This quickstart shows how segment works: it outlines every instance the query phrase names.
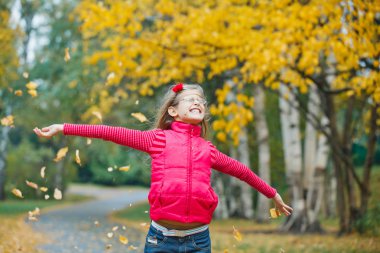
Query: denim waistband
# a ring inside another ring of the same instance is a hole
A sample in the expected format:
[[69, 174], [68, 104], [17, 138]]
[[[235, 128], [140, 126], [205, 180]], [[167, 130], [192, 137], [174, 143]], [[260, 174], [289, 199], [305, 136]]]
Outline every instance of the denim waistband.
[[154, 221], [152, 220], [151, 224], [155, 229], [160, 230], [163, 234], [165, 236], [172, 236], [183, 237], [199, 233], [204, 231], [208, 229], [209, 227], [210, 226], [206, 225], [192, 229], [187, 230], [183, 230], [167, 229], [167, 228], [160, 225]]

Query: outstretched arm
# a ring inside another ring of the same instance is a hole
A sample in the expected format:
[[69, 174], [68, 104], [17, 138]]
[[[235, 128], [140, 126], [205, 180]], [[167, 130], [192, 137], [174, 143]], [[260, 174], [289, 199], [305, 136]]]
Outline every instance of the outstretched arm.
[[135, 149], [147, 152], [149, 151], [157, 135], [160, 135], [161, 130], [158, 129], [154, 130], [144, 131], [136, 130], [120, 127], [115, 127], [103, 125], [94, 125], [72, 124], [56, 124], [40, 129], [35, 127], [34, 131], [37, 135], [42, 137], [49, 138], [61, 132], [66, 135], [71, 135], [92, 138], [97, 138], [105, 140], [114, 142], [121, 145], [128, 146]]
[[242, 163], [224, 154], [212, 146], [213, 157], [213, 161], [212, 165], [214, 169], [238, 178], [243, 181], [244, 181], [263, 194], [269, 198], [272, 198], [275, 204], [277, 209], [282, 213], [286, 215], [291, 215], [292, 208], [285, 204], [277, 191], [269, 185], [252, 171], [248, 167]]

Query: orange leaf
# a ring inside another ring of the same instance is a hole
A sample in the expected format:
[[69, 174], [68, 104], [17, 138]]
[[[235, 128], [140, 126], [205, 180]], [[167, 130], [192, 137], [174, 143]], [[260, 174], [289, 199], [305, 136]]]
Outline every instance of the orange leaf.
[[38, 189], [38, 185], [35, 183], [31, 182], [27, 180], [26, 179], [26, 184], [30, 187], [36, 189]]
[[65, 54], [64, 58], [65, 62], [67, 62], [71, 59], [69, 51], [69, 48], [65, 48]]
[[125, 171], [126, 172], [130, 170], [130, 166], [123, 166], [118, 169], [121, 171]]
[[233, 235], [236, 240], [240, 242], [241, 240], [242, 242], [242, 236], [240, 232], [233, 226], [234, 232], [233, 230]]

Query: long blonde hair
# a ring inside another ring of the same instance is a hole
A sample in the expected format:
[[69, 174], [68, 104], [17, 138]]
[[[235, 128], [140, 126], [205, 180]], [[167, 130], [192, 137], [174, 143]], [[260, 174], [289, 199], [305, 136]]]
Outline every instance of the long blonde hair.
[[[174, 119], [168, 112], [168, 108], [171, 106], [177, 106], [179, 102], [178, 96], [182, 91], [187, 90], [195, 90], [199, 91], [203, 98], [205, 99], [204, 92], [202, 88], [199, 84], [183, 84], [183, 90], [175, 93], [172, 89], [175, 85], [170, 86], [169, 89], [165, 95], [162, 103], [157, 113], [154, 128], [164, 129], [162, 130], [170, 129], [170, 126]], [[209, 114], [207, 104], [205, 106], [205, 116], [201, 123], [201, 135], [204, 139], [207, 135], [208, 129], [209, 128], [208, 123]]]

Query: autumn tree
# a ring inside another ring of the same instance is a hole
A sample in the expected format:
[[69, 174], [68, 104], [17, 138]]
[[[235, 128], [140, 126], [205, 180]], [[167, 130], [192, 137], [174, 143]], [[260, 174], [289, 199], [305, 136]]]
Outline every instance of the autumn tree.
[[[259, 1], [233, 0], [211, 1], [203, 0], [191, 1], [147, 0], [135, 2], [115, 1], [98, 2], [87, 0], [76, 8], [82, 24], [82, 36], [89, 43], [101, 43], [99, 50], [88, 57], [88, 64], [105, 63], [104, 75], [110, 75], [109, 83], [145, 95], [152, 95], [157, 87], [177, 80], [204, 83], [217, 80], [223, 83], [231, 78], [239, 91], [245, 86], [261, 84], [268, 89], [277, 91], [282, 83], [292, 92], [299, 105], [297, 109], [308, 108], [301, 98], [311, 87], [315, 87], [321, 103], [322, 110], [328, 121], [329, 125], [322, 125], [310, 111], [305, 112], [307, 120], [328, 138], [338, 184], [337, 194], [341, 233], [351, 231], [353, 223], [366, 212], [368, 204], [370, 174], [379, 122], [378, 121], [380, 97], [379, 76], [379, 8], [374, 1]], [[220, 140], [227, 134], [237, 143], [242, 123], [253, 119], [248, 111], [241, 121], [231, 123], [238, 107], [233, 103], [226, 104], [222, 92], [212, 112], [228, 125], [224, 128], [215, 127]], [[365, 126], [369, 130], [368, 155], [361, 180], [353, 165], [351, 149], [352, 141], [359, 129]], [[361, 206], [357, 205], [356, 187], [360, 191]], [[243, 98], [249, 102], [251, 98]]]

